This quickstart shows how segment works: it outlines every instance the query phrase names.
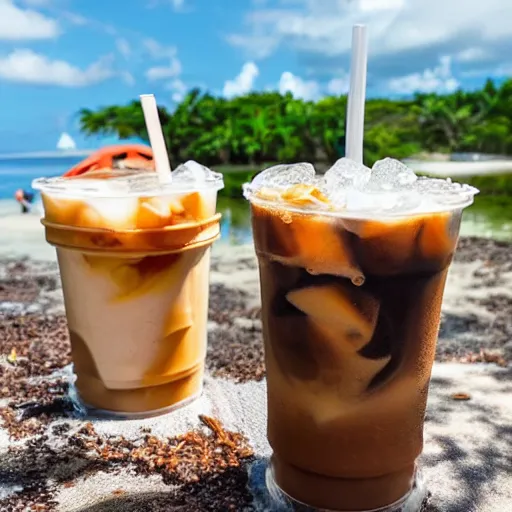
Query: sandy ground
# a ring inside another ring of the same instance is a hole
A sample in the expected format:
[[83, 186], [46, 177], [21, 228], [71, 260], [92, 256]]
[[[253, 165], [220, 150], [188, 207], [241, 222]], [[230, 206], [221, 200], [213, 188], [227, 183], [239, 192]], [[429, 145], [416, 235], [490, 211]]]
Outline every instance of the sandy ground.
[[[424, 474], [431, 496], [425, 510], [429, 512], [506, 512], [512, 509], [512, 370], [508, 363], [512, 358], [510, 322], [512, 298], [512, 272], [509, 247], [497, 247], [484, 241], [465, 241], [450, 273], [443, 306], [443, 320], [436, 363], [434, 367], [425, 426], [425, 449], [421, 460]], [[173, 436], [199, 427], [199, 414], [215, 416], [229, 429], [246, 434], [255, 453], [251, 484], [258, 496], [263, 485], [256, 471], [271, 453], [265, 436], [266, 414], [266, 380], [247, 380], [237, 384], [228, 368], [225, 379], [211, 371], [206, 380], [205, 391], [201, 399], [173, 414], [145, 420], [104, 420], [74, 416], [50, 418], [43, 437], [36, 437], [37, 442], [59, 453], [70, 435], [90, 420], [98, 433], [104, 436], [124, 436], [128, 439], [139, 439], [143, 428], [160, 437]], [[107, 466], [91, 472], [83, 470], [83, 460], [68, 460], [47, 468], [46, 490], [55, 502], [49, 510], [68, 512], [216, 511], [229, 510], [217, 504], [218, 495], [231, 492], [227, 483], [222, 490], [210, 482], [204, 482], [204, 493], [191, 509], [187, 502], [187, 491], [164, 482], [159, 474], [140, 475], [130, 466]], [[251, 246], [229, 247], [218, 245], [214, 249], [211, 277], [212, 285], [219, 287], [228, 295], [242, 294], [246, 312], [230, 324], [232, 332], [261, 337], [261, 323], [249, 314], [259, 303], [259, 283], [254, 251]], [[31, 295], [30, 283], [25, 283], [26, 297], [17, 301], [0, 297], [0, 314], [7, 318], [28, 313], [50, 316], [63, 314], [62, 299], [55, 266], [50, 260], [38, 264], [27, 262], [38, 292]], [[32, 465], [43, 464], [26, 440], [14, 441], [0, 427], [0, 510], [15, 511], [16, 496], [29, 493], [21, 487], [27, 480]], [[224, 328], [217, 316], [210, 323], [210, 342], [215, 347], [231, 339], [214, 336]], [[10, 261], [0, 265], [0, 278], [7, 293], [13, 267], [20, 262]], [[55, 428], [65, 423], [70, 427], [68, 434], [56, 435]], [[462, 364], [450, 361], [494, 361], [500, 364]], [[254, 506], [239, 505], [230, 510], [255, 510]], [[454, 400], [454, 394], [463, 394], [466, 400]], [[13, 463], [12, 449], [19, 450]], [[69, 477], [62, 483], [62, 473]], [[221, 297], [213, 293], [212, 301]]]
[[[510, 370], [479, 365], [437, 363], [434, 368], [425, 427], [425, 447], [421, 462], [424, 474], [431, 496], [427, 510], [433, 512], [507, 512], [512, 504], [512, 402], [509, 397], [512, 390], [512, 374]], [[199, 425], [197, 414], [214, 414], [228, 427], [245, 433], [255, 449], [257, 465], [268, 456], [270, 450], [265, 437], [265, 382], [241, 384], [234, 384], [228, 380], [208, 378], [202, 399], [175, 414], [147, 420], [121, 421], [93, 420], [96, 430], [103, 435], [122, 435], [129, 439], [139, 438], [141, 427], [150, 428], [155, 435], [164, 436], [173, 435]], [[148, 477], [134, 474], [129, 466], [113, 475], [102, 471], [82, 476], [79, 468], [70, 468], [68, 463], [51, 471], [74, 473], [73, 485], [60, 485], [56, 490], [57, 510], [63, 512], [109, 512], [159, 510], [180, 510], [175, 492], [156, 475]], [[0, 437], [0, 456], [7, 449], [8, 439], [4, 432]], [[466, 401], [454, 401], [451, 396], [456, 393], [465, 393], [471, 398]], [[14, 490], [11, 486], [0, 487], [0, 497]], [[84, 422], [67, 419], [75, 429]], [[261, 491], [262, 481], [255, 480], [255, 490]], [[156, 508], [163, 500], [168, 508]], [[57, 440], [52, 446], [58, 451]], [[53, 426], [63, 422], [57, 419]]]

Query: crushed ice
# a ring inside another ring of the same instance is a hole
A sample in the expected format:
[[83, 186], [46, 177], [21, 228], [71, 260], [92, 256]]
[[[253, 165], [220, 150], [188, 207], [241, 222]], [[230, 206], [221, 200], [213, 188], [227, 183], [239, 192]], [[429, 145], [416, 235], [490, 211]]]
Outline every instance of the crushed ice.
[[171, 173], [173, 181], [186, 182], [192, 182], [198, 184], [213, 180], [218, 179], [221, 175], [212, 171], [208, 168], [192, 160], [190, 160], [180, 165]]
[[[128, 195], [139, 195], [143, 193], [167, 193], [191, 188], [212, 187], [219, 189], [223, 186], [223, 175], [213, 171], [194, 161], [190, 160], [180, 165], [172, 173], [172, 183], [161, 184], [157, 172], [143, 171], [125, 171], [116, 175], [108, 176], [108, 171], [98, 171], [98, 174], [92, 173], [75, 177], [71, 179], [60, 177], [37, 180], [33, 182], [34, 188], [43, 190], [47, 187], [51, 189], [69, 192], [80, 195], [99, 197], [114, 197]], [[108, 180], [103, 176], [107, 174]]]
[[473, 197], [479, 191], [471, 186], [454, 183], [449, 179], [438, 179], [419, 177], [402, 162], [389, 158], [377, 161], [371, 169], [347, 158], [341, 158], [322, 176], [316, 175], [313, 165], [306, 163], [274, 166], [258, 174], [252, 182], [244, 187], [245, 196], [250, 199], [254, 193], [264, 188], [281, 190], [296, 184], [316, 185], [327, 197], [334, 208], [352, 212], [379, 211], [390, 214], [414, 211], [434, 211], [449, 207], [453, 208], [466, 206], [471, 203]]
[[252, 185], [259, 188], [267, 187], [268, 188], [286, 188], [291, 185], [300, 184], [313, 184], [316, 174], [314, 167], [308, 163], [299, 163], [291, 165], [278, 165], [270, 168], [257, 175], [253, 180]]
[[[222, 181], [222, 175], [213, 171], [193, 160], [190, 160], [180, 165], [171, 173], [172, 183], [164, 185], [168, 188], [191, 185], [195, 187], [199, 187], [204, 184], [214, 181]], [[156, 173], [150, 172], [144, 172], [136, 175], [130, 178], [130, 191], [145, 189], [155, 189], [162, 188]]]
[[417, 181], [417, 176], [411, 169], [401, 162], [390, 158], [386, 158], [375, 163], [372, 169], [370, 178], [366, 185], [367, 190], [384, 191], [407, 189]]

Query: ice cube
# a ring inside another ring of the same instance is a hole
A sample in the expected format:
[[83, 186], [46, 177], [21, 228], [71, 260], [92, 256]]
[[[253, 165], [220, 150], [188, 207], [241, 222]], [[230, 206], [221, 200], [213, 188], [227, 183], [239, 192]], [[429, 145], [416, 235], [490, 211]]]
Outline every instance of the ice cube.
[[370, 178], [366, 185], [367, 189], [379, 191], [384, 190], [401, 190], [410, 189], [417, 179], [416, 175], [413, 171], [400, 161], [389, 158], [385, 158], [376, 162], [372, 169]]
[[321, 216], [306, 216], [299, 215], [292, 217], [292, 221], [283, 235], [286, 239], [294, 242], [293, 252], [291, 260], [312, 274], [327, 274], [345, 277], [360, 285], [364, 282], [364, 276], [358, 266], [348, 244], [343, 240], [343, 233], [336, 224]]
[[70, 194], [89, 195], [108, 197], [129, 193], [130, 187], [129, 180], [125, 177], [110, 177], [107, 175], [102, 179], [91, 173], [94, 176], [88, 177], [73, 178], [66, 181], [66, 188]]
[[[160, 181], [156, 172], [139, 172], [139, 173], [131, 175], [119, 181], [116, 185], [127, 187], [130, 193], [144, 192], [158, 190], [160, 187]], [[121, 191], [121, 188], [118, 190]]]
[[470, 186], [452, 182], [450, 179], [419, 178], [415, 187], [419, 194], [423, 196], [428, 196], [438, 204], [451, 206], [458, 205], [465, 206], [479, 191], [475, 188]]
[[346, 209], [351, 212], [356, 212], [377, 214], [380, 212], [388, 215], [392, 215], [409, 212], [416, 209], [421, 203], [421, 197], [415, 190], [399, 191], [363, 191], [350, 189], [347, 191], [346, 204]]
[[[184, 212], [191, 218], [197, 221], [208, 218], [209, 214], [208, 207], [204, 200], [202, 196], [199, 192], [193, 192], [181, 198], [180, 202]], [[175, 212], [177, 207], [179, 208], [179, 204], [174, 207]], [[210, 215], [214, 213], [211, 211]]]
[[324, 184], [322, 191], [334, 206], [340, 208], [347, 208], [350, 201], [350, 192], [363, 187], [370, 177], [371, 171], [368, 167], [346, 158], [341, 158], [324, 174]]
[[83, 208], [80, 215], [79, 222], [81, 226], [122, 230], [125, 229], [133, 229], [136, 225], [138, 209], [138, 200], [135, 196], [121, 199], [107, 198], [91, 198], [83, 203]]
[[376, 201], [374, 197], [373, 198], [374, 194], [370, 194], [356, 189], [348, 189], [346, 192], [345, 203], [346, 201], [346, 209], [352, 212], [358, 212], [371, 211], [375, 209]]
[[136, 227], [140, 229], [150, 229], [163, 227], [171, 223], [172, 212], [171, 212], [169, 204], [162, 198], [158, 197], [152, 197], [148, 198], [143, 198], [139, 199], [139, 207], [137, 217], [137, 223]]
[[216, 174], [206, 167], [192, 160], [190, 160], [180, 165], [172, 172], [172, 178], [174, 181], [198, 183], [203, 183], [212, 178]]
[[337, 189], [358, 188], [362, 188], [369, 181], [371, 174], [371, 170], [367, 167], [347, 158], [341, 158], [324, 174], [327, 189], [335, 193]]
[[421, 197], [415, 187], [417, 178], [413, 171], [399, 161], [388, 158], [375, 162], [369, 178], [363, 186], [359, 186], [356, 190], [350, 191], [347, 200], [347, 209], [355, 211], [359, 210], [366, 211], [393, 213], [407, 212], [416, 208], [421, 204]]
[[253, 180], [251, 184], [251, 189], [259, 189], [264, 187], [269, 188], [286, 188], [292, 185], [301, 184], [313, 184], [315, 179], [315, 170], [312, 164], [306, 163], [298, 163], [296, 164], [284, 164], [275, 166], [267, 169], [258, 174]]
[[379, 305], [377, 301], [370, 296], [361, 292], [367, 310], [365, 315], [354, 303], [353, 298], [337, 285], [325, 285], [302, 288], [290, 291], [286, 297], [289, 302], [298, 309], [308, 315], [318, 329], [319, 326], [332, 342], [342, 351], [354, 352], [359, 350], [372, 338], [375, 325], [378, 317]]
[[61, 223], [71, 225], [75, 225], [77, 216], [80, 212], [82, 203], [76, 200], [59, 197], [53, 197], [43, 193], [42, 198], [44, 208], [46, 221], [53, 223]]

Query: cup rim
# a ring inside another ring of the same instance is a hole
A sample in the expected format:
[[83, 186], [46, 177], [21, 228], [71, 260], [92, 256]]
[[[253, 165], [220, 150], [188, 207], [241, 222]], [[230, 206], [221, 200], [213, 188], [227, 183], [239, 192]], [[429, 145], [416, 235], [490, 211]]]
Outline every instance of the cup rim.
[[223, 175], [212, 171], [210, 176], [202, 182], [194, 181], [175, 180], [169, 183], [159, 184], [152, 187], [130, 190], [125, 187], [104, 186], [109, 180], [103, 178], [107, 174], [112, 177], [142, 179], [148, 175], [157, 173], [143, 169], [101, 169], [74, 176], [41, 177], [32, 181], [32, 187], [44, 194], [74, 198], [118, 198], [151, 196], [151, 197], [175, 195], [186, 193], [221, 190], [224, 186]]
[[[414, 209], [402, 210], [368, 209], [354, 209], [350, 210], [334, 209], [327, 203], [320, 205], [311, 204], [306, 207], [277, 199], [274, 200], [256, 196], [261, 187], [255, 187], [250, 183], [244, 183], [243, 188], [243, 195], [251, 204], [275, 211], [282, 211], [309, 216], [319, 216], [343, 219], [380, 221], [385, 222], [433, 215], [437, 214], [462, 212], [466, 208], [474, 203], [474, 197], [479, 193], [478, 189], [469, 185], [464, 185], [464, 190], [457, 203], [452, 204], [433, 201], [426, 207], [418, 207]], [[271, 188], [278, 194], [285, 189]]]

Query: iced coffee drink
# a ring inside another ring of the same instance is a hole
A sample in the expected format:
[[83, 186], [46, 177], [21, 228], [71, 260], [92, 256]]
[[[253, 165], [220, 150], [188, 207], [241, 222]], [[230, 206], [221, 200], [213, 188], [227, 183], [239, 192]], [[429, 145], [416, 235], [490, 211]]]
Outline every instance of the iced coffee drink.
[[388, 160], [377, 163], [372, 171], [343, 158], [322, 177], [316, 176], [312, 165], [280, 166], [266, 170], [244, 189], [251, 204], [254, 239], [259, 262], [268, 393], [268, 438], [273, 450], [270, 477], [291, 503], [301, 503], [317, 509], [339, 511], [411, 510], [415, 508], [400, 508], [408, 499], [415, 481], [416, 461], [422, 450], [422, 432], [430, 375], [435, 353], [443, 293], [448, 269], [456, 247], [462, 210], [471, 203], [477, 190], [442, 180], [421, 179], [399, 162]]
[[216, 195], [223, 184], [221, 176], [192, 161], [174, 170], [172, 183], [161, 185], [155, 172], [127, 171], [93, 171], [77, 177], [35, 180], [34, 187], [41, 190], [47, 242], [56, 246], [71, 342], [76, 385], [80, 397], [87, 406], [114, 413], [147, 415], [164, 411], [189, 401], [201, 393], [205, 357], [210, 245], [219, 237], [219, 216], [216, 212]]

